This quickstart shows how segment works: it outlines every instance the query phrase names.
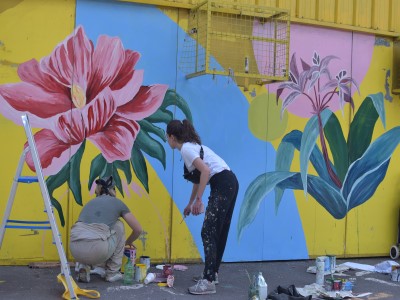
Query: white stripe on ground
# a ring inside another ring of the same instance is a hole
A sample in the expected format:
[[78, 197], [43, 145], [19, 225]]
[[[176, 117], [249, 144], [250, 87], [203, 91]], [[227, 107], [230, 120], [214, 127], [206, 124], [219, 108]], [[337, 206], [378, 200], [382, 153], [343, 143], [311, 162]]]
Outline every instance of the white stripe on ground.
[[400, 287], [400, 285], [399, 284], [386, 281], [374, 278], [365, 278], [365, 280], [372, 281], [379, 283], [385, 284], [390, 286], [399, 287]]

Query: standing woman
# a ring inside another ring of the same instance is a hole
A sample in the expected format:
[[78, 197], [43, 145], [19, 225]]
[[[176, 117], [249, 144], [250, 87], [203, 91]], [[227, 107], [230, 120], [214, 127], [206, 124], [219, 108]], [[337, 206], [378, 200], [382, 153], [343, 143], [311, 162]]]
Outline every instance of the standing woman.
[[184, 177], [194, 183], [188, 204], [184, 210], [184, 216], [192, 215], [198, 215], [204, 212], [203, 195], [206, 185], [210, 184], [210, 194], [201, 233], [204, 250], [205, 260], [205, 265], [202, 277], [194, 280], [198, 283], [188, 289], [191, 294], [209, 294], [216, 293], [215, 283], [218, 283], [218, 275], [219, 269], [225, 248], [234, 208], [238, 192], [239, 185], [236, 177], [224, 160], [216, 154], [208, 147], [202, 144], [199, 136], [191, 123], [186, 119], [181, 122], [180, 120], [174, 120], [170, 121], [167, 127], [167, 137], [170, 148], [179, 150], [184, 161], [184, 166], [185, 172]]
[[[92, 266], [96, 266], [101, 269], [105, 269], [104, 275], [106, 281], [113, 282], [122, 279], [122, 275], [119, 271], [121, 267], [124, 249], [126, 247], [135, 247], [131, 244], [141, 235], [142, 227], [134, 216], [124, 202], [117, 198], [113, 178], [111, 176], [95, 180], [97, 185], [95, 191], [97, 197], [89, 201], [83, 208], [76, 223], [72, 227], [71, 231], [70, 246], [71, 253], [75, 260], [79, 261], [78, 270], [78, 280], [84, 282], [90, 282], [90, 270]], [[123, 218], [133, 231], [125, 241], [125, 234], [124, 225], [119, 218]]]

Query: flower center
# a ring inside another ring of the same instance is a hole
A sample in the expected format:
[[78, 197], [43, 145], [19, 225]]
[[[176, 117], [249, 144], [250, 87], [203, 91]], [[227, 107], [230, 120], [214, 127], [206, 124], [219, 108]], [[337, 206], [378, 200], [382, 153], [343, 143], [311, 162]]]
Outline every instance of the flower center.
[[74, 104], [77, 108], [83, 108], [86, 104], [86, 97], [85, 92], [79, 85], [73, 84], [71, 88], [71, 94], [72, 100]]

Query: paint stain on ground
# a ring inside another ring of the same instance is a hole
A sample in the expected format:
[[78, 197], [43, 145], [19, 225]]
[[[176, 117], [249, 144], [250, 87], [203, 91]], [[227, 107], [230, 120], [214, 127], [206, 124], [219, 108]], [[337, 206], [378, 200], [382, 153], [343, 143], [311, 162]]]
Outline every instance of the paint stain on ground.
[[117, 286], [109, 287], [107, 288], [107, 292], [116, 292], [126, 290], [136, 290], [141, 288], [145, 285], [141, 284], [133, 284], [135, 285], [125, 286], [126, 285], [121, 286]]
[[177, 293], [175, 289], [174, 288], [162, 287], [160, 289], [174, 295], [186, 295], [188, 294]]

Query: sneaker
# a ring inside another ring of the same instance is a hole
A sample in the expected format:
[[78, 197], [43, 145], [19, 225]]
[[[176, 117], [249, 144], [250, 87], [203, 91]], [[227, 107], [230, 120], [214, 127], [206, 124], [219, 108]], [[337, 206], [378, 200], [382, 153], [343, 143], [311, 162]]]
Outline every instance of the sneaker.
[[[195, 276], [191, 279], [193, 279], [193, 281], [197, 282], [202, 279], [204, 279], [203, 276], [204, 275], [198, 275], [200, 276]], [[218, 273], [215, 273], [215, 277], [214, 284], [216, 285], [220, 284], [219, 283]]]
[[123, 275], [121, 273], [117, 273], [115, 274], [110, 276], [106, 276], [106, 279], [105, 280], [109, 282], [115, 282], [120, 280], [123, 279]]
[[95, 267], [94, 269], [90, 271], [90, 275], [91, 274], [99, 275], [101, 278], [105, 278], [106, 276], [105, 269], [101, 267]]
[[78, 273], [79, 271], [79, 267], [80, 263], [79, 262], [75, 262], [75, 272]]
[[79, 269], [78, 273], [77, 280], [81, 282], [84, 282], [89, 283], [90, 281], [90, 266], [83, 264], [79, 264], [78, 271]]
[[189, 293], [199, 295], [212, 294], [216, 293], [216, 288], [214, 282], [209, 282], [209, 281], [205, 279], [202, 279], [198, 281], [196, 285], [193, 286], [188, 288], [189, 292]]

